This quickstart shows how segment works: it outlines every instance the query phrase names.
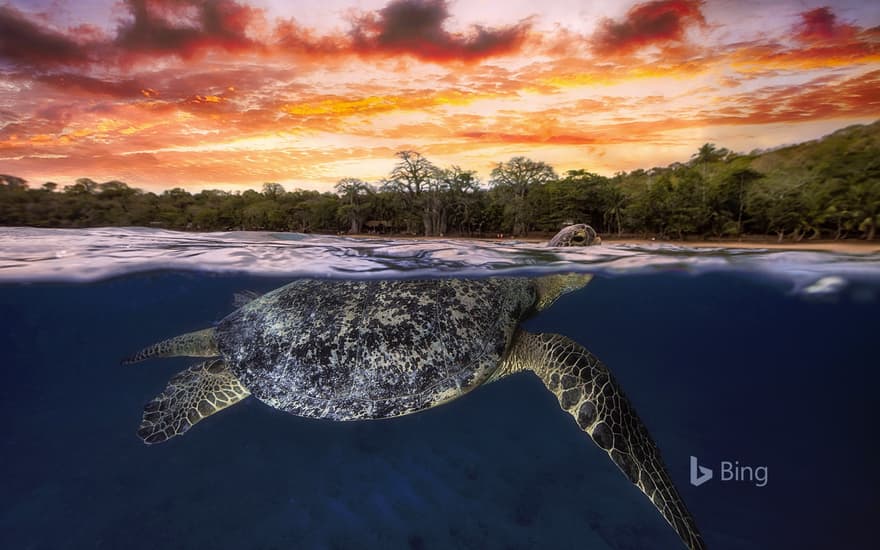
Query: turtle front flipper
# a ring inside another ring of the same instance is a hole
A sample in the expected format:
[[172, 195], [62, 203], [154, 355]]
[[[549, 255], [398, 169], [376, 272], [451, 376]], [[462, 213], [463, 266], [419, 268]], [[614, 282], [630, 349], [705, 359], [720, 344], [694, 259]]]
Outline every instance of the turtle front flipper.
[[562, 408], [571, 414], [577, 423], [643, 493], [647, 495], [690, 550], [705, 550], [705, 544], [693, 519], [671, 480], [656, 445], [635, 411], [606, 366], [581, 345], [566, 337], [554, 334], [531, 334], [520, 330], [507, 357], [494, 378], [522, 370], [533, 370], [557, 397]]
[[172, 357], [181, 356], [204, 357], [214, 357], [219, 355], [214, 335], [214, 328], [210, 328], [184, 334], [165, 340], [143, 349], [121, 361], [123, 365], [142, 361], [154, 357]]
[[145, 405], [142, 422], [137, 434], [147, 444], [161, 443], [172, 437], [185, 433], [196, 423], [205, 418], [248, 397], [250, 393], [230, 371], [223, 360], [213, 359], [193, 366], [177, 374], [170, 379], [164, 391]]

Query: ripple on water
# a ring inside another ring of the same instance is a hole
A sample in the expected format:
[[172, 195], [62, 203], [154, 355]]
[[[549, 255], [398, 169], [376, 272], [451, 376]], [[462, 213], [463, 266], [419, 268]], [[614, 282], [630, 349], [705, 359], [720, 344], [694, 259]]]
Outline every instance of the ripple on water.
[[259, 276], [370, 278], [529, 275], [566, 271], [586, 271], [609, 276], [660, 271], [670, 271], [696, 274], [717, 271], [741, 272], [788, 282], [795, 293], [830, 295], [846, 289], [853, 280], [880, 281], [880, 254], [855, 255], [829, 252], [750, 249], [694, 248], [672, 245], [606, 245], [583, 248], [548, 248], [536, 243], [448, 240], [370, 239], [266, 232], [186, 233], [150, 228], [104, 228], [78, 229], [2, 228], [0, 232], [0, 282], [87, 282], [136, 273], [161, 270], [194, 271], [243, 274]]

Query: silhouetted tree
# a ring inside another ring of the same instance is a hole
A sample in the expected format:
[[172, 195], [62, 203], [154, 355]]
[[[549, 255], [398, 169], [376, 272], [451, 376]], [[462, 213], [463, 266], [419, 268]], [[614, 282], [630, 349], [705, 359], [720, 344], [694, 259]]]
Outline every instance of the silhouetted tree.
[[[437, 167], [416, 151], [405, 150], [395, 153], [400, 160], [394, 167], [389, 178], [383, 185], [383, 189], [398, 195], [404, 202], [409, 212], [415, 217], [421, 217], [425, 235], [433, 235], [439, 233], [439, 225], [437, 201], [437, 195], [440, 191], [440, 184], [438, 180], [439, 171]], [[411, 218], [407, 218], [408, 229], [412, 231]]]
[[531, 205], [526, 201], [530, 191], [538, 186], [557, 179], [557, 175], [551, 166], [545, 163], [518, 156], [498, 165], [491, 171], [490, 184], [499, 190], [501, 198], [504, 202], [505, 212], [509, 217], [512, 230], [515, 235], [524, 235], [528, 230], [528, 223], [531, 212]]
[[337, 193], [342, 200], [338, 208], [339, 216], [350, 224], [349, 233], [356, 234], [361, 233], [362, 225], [367, 219], [369, 215], [369, 198], [374, 192], [371, 186], [362, 180], [354, 178], [343, 178], [334, 187]]
[[284, 187], [280, 183], [268, 182], [263, 184], [262, 188], [262, 192], [264, 196], [270, 199], [277, 199], [284, 195], [285, 191]]

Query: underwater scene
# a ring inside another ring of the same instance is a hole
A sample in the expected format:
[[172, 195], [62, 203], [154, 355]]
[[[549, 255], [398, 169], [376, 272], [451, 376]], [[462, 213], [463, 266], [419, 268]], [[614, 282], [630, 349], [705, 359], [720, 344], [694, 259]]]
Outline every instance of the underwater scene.
[[[270, 232], [184, 233], [153, 229], [56, 229], [0, 228], [0, 342], [3, 474], [0, 507], [0, 546], [14, 549], [73, 548], [544, 549], [673, 549], [686, 547], [655, 506], [579, 427], [538, 375], [524, 371], [476, 385], [467, 395], [418, 412], [381, 420], [303, 418], [247, 396], [161, 444], [147, 445], [137, 436], [144, 409], [178, 373], [206, 359], [180, 356], [122, 365], [120, 360], [165, 339], [214, 327], [218, 342], [227, 316], [296, 281], [313, 283], [310, 299], [331, 300], [322, 289], [365, 285], [390, 307], [408, 297], [387, 291], [403, 280], [429, 290], [462, 281], [512, 280], [524, 284], [572, 273], [589, 275], [518, 325], [531, 334], [559, 334], [582, 346], [606, 365], [658, 448], [670, 479], [709, 549], [874, 548], [878, 494], [876, 407], [880, 255], [798, 251], [699, 249], [667, 245], [608, 245], [551, 249], [539, 243], [450, 240], [362, 239]], [[320, 310], [297, 328], [304, 338], [328, 338]], [[486, 335], [478, 321], [445, 346], [478, 346]], [[480, 298], [504, 303], [504, 285]], [[490, 313], [475, 305], [473, 315]]]

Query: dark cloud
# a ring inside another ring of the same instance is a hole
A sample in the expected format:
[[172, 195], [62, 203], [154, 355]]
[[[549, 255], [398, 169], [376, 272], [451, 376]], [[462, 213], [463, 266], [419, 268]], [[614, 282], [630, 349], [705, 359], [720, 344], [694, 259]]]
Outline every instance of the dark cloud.
[[[43, 69], [91, 65], [124, 66], [145, 58], [172, 56], [189, 59], [213, 50], [220, 50], [232, 53], [267, 53], [274, 50], [309, 58], [323, 59], [352, 55], [373, 56], [409, 55], [424, 60], [436, 62], [458, 61], [473, 62], [492, 56], [513, 53], [522, 47], [530, 27], [528, 20], [512, 26], [492, 28], [473, 26], [466, 32], [454, 33], [443, 28], [450, 16], [447, 0], [392, 0], [381, 10], [353, 16], [351, 33], [321, 35], [290, 20], [274, 22], [274, 40], [256, 38], [249, 31], [270, 29], [261, 10], [247, 5], [245, 0], [124, 0], [121, 4], [124, 13], [113, 37], [107, 37], [88, 27], [57, 30], [10, 7], [0, 7], [0, 61], [7, 61], [18, 68]], [[82, 81], [82, 87], [97, 87]]]
[[801, 20], [795, 30], [797, 38], [805, 42], [815, 42], [851, 38], [855, 33], [856, 29], [850, 25], [838, 23], [836, 15], [827, 7], [820, 7], [800, 14]]
[[81, 42], [71, 36], [40, 25], [30, 20], [20, 12], [9, 6], [0, 6], [0, 61], [7, 60], [16, 65], [24, 65], [36, 67], [47, 67], [63, 65], [74, 66], [84, 65], [92, 61], [90, 44]]
[[242, 51], [256, 48], [258, 44], [247, 36], [247, 28], [258, 14], [258, 10], [231, 0], [125, 0], [132, 18], [120, 25], [115, 42], [122, 50], [132, 53], [144, 53], [173, 54], [187, 58], [211, 48], [217, 48], [229, 51]]
[[128, 13], [121, 22], [114, 38], [103, 36], [93, 28], [86, 26], [58, 31], [8, 6], [0, 6], [0, 60], [6, 60], [16, 66], [43, 69], [62, 66], [72, 67], [93, 64], [111, 65], [147, 56], [175, 55], [186, 59], [211, 49], [220, 49], [231, 52], [262, 51], [264, 46], [247, 35], [248, 27], [262, 15], [259, 10], [232, 0], [125, 0], [124, 6]]
[[106, 96], [117, 98], [146, 97], [155, 92], [136, 80], [103, 80], [84, 75], [72, 73], [38, 75], [33, 79], [59, 89], [76, 90], [90, 94]]
[[444, 28], [444, 24], [450, 17], [447, 0], [393, 0], [376, 13], [364, 15], [356, 19], [351, 33], [354, 52], [361, 54], [410, 55], [423, 60], [442, 62], [447, 61], [476, 61], [492, 56], [512, 53], [520, 49], [530, 28], [527, 22], [501, 28], [489, 28], [474, 26], [465, 34], [451, 33]]
[[657, 0], [639, 4], [631, 8], [622, 20], [603, 19], [591, 39], [592, 48], [599, 55], [625, 55], [650, 45], [667, 45], [683, 42], [686, 29], [694, 24], [705, 25], [705, 20], [701, 11], [702, 0]]

